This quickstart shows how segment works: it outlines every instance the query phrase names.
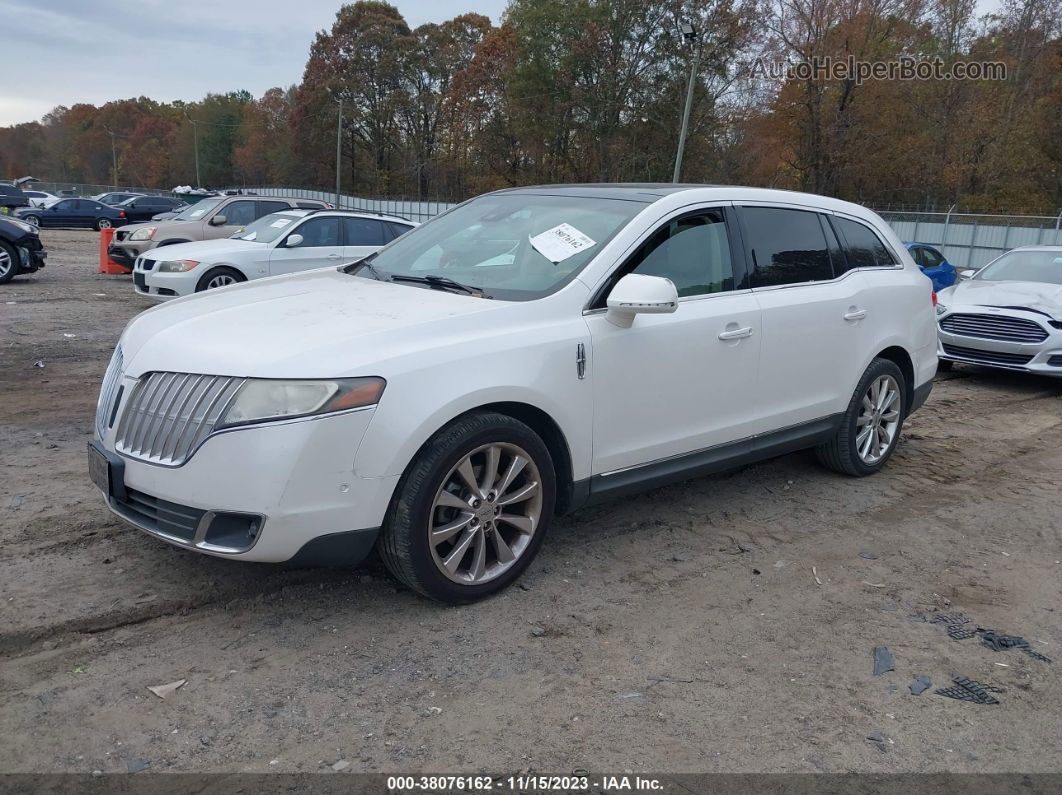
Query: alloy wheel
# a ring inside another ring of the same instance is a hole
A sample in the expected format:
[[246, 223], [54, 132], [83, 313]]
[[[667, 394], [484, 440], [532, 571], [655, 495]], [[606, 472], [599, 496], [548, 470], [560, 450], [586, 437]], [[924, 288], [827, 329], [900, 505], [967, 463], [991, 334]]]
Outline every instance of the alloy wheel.
[[111, 228], [112, 224], [108, 219], [100, 219], [98, 222], [98, 227], [100, 230], [108, 228]]
[[40, 226], [40, 221], [39, 217], [32, 215], [24, 216], [24, 220], [34, 226]]
[[861, 411], [857, 419], [856, 451], [863, 462], [868, 465], [874, 465], [886, 456], [893, 443], [900, 424], [900, 410], [901, 404], [899, 384], [892, 375], [881, 375], [874, 379], [863, 397]]
[[15, 265], [9, 253], [4, 248], [0, 248], [0, 280], [1, 280], [8, 276], [10, 272], [15, 266]]
[[219, 274], [208, 281], [206, 285], [206, 289], [212, 289], [227, 286], [236, 283], [236, 279], [232, 276], [228, 274]]
[[427, 530], [432, 557], [440, 573], [452, 581], [463, 584], [481, 584], [497, 578], [514, 565], [527, 550], [539, 527], [543, 500], [540, 474], [531, 456], [519, 446], [508, 443], [494, 443], [481, 446], [461, 458], [445, 477], [433, 503]]

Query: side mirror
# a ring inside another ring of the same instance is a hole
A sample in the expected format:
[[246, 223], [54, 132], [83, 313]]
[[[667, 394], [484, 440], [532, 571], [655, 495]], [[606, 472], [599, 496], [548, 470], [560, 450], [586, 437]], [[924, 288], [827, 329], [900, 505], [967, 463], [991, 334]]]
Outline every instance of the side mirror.
[[298, 247], [304, 242], [304, 237], [300, 234], [294, 233], [289, 235], [286, 241], [285, 246], [289, 248]]
[[959, 279], [963, 280], [967, 280], [972, 278], [977, 272], [977, 270], [971, 269], [964, 269], [958, 271], [958, 275]]
[[677, 308], [678, 297], [675, 285], [667, 278], [631, 273], [620, 279], [608, 296], [606, 318], [615, 325], [625, 328], [630, 327], [636, 314], [674, 313]]
[[210, 219], [209, 224], [212, 226], [221, 226], [226, 224], [226, 216], [222, 215], [215, 215]]

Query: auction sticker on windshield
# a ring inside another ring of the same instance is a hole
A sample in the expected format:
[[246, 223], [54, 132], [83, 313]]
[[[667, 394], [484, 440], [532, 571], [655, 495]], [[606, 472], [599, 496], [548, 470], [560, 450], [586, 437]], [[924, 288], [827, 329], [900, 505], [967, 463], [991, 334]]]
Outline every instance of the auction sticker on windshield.
[[595, 241], [572, 226], [566, 223], [562, 223], [533, 237], [529, 237], [529, 241], [534, 248], [553, 263], [557, 264], [578, 253], [594, 245]]

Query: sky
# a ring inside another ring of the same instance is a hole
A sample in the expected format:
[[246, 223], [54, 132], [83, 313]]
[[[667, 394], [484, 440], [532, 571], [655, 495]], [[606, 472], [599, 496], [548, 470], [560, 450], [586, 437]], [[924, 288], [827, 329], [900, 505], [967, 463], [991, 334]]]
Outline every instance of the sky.
[[[58, 105], [89, 103], [99, 105], [111, 100], [144, 96], [160, 101], [197, 100], [208, 94], [244, 89], [259, 97], [269, 87], [299, 83], [315, 33], [331, 27], [342, 0], [101, 0], [2, 0], [5, 75], [0, 81], [0, 126], [37, 120]], [[478, 11], [498, 23], [508, 0], [392, 0], [412, 28], [427, 22], [441, 22], [463, 13]]]

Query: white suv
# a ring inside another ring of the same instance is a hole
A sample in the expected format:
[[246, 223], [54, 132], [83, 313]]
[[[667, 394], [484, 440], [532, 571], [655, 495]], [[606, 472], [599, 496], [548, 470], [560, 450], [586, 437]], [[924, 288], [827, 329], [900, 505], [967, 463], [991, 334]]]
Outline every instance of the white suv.
[[905, 417], [925, 401], [938, 363], [931, 286], [886, 223], [861, 206], [817, 196], [753, 188], [603, 185], [520, 188], [482, 196], [451, 209], [355, 265], [251, 283], [155, 307], [128, 324], [104, 378], [89, 456], [89, 471], [115, 513], [154, 536], [190, 549], [244, 560], [345, 563], [359, 561], [376, 545], [393, 575], [423, 594], [445, 601], [468, 601], [499, 590], [517, 578], [537, 552], [554, 514], [607, 498], [814, 446], [825, 465], [853, 476], [874, 474], [892, 455]]
[[134, 289], [141, 294], [160, 301], [263, 277], [287, 274], [358, 260], [377, 251], [384, 245], [417, 225], [403, 218], [339, 210], [291, 209], [263, 216], [229, 238], [176, 244], [154, 248], [137, 257], [133, 269]]

